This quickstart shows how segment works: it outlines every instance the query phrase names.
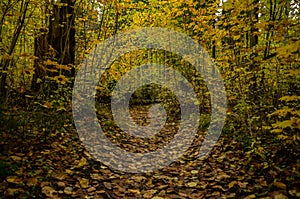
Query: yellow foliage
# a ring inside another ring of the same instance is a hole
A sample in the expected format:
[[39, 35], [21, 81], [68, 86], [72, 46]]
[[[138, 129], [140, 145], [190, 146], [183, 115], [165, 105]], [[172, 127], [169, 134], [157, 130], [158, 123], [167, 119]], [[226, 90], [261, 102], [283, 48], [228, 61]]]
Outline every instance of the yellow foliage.
[[279, 99], [279, 100], [289, 102], [293, 101], [297, 101], [300, 100], [300, 96], [294, 96], [296, 95], [292, 96], [284, 96]]

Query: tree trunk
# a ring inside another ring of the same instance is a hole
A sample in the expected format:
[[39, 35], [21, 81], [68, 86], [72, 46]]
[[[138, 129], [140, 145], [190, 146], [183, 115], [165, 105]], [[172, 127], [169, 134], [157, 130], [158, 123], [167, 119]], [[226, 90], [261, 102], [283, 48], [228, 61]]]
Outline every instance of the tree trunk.
[[[52, 46], [56, 53], [55, 58], [58, 64], [69, 65], [74, 65], [75, 61], [75, 26], [75, 15], [74, 10], [75, 0], [61, 0], [61, 4], [54, 4], [53, 11], [49, 26], [49, 32], [48, 43]], [[75, 75], [75, 69], [76, 68], [72, 67], [72, 71], [66, 74], [64, 70], [64, 75], [71, 77]]]
[[42, 29], [41, 31], [41, 35], [37, 36], [34, 41], [34, 57], [35, 55], [38, 59], [37, 58], [34, 62], [34, 68], [35, 72], [33, 76], [31, 87], [31, 90], [35, 92], [37, 92], [41, 89], [41, 85], [45, 82], [44, 81], [46, 75], [46, 71], [44, 70], [43, 63], [46, 59], [46, 56], [48, 52], [49, 47], [48, 42], [48, 37], [46, 33], [46, 30]]

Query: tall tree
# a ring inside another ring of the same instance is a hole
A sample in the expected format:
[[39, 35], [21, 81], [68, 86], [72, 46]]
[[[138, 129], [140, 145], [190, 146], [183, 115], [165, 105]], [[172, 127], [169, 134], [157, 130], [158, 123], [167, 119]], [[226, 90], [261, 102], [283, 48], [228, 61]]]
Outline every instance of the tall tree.
[[[54, 49], [56, 54], [55, 57], [58, 64], [69, 65], [75, 65], [75, 10], [74, 8], [75, 4], [75, 0], [62, 0], [59, 2], [54, 3], [50, 22], [49, 27], [49, 31], [48, 42]], [[71, 76], [75, 75], [75, 70], [73, 66], [72, 69]]]

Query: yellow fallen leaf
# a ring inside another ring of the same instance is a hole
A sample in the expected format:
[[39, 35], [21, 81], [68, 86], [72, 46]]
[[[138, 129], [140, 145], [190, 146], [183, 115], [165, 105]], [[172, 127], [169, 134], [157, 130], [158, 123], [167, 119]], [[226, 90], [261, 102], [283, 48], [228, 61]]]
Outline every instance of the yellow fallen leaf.
[[144, 198], [150, 198], [158, 191], [154, 189], [150, 189], [152, 190], [148, 190], [144, 192], [143, 197]]
[[53, 198], [57, 195], [57, 191], [51, 187], [50, 186], [46, 186], [42, 188], [42, 193], [44, 194], [48, 197]]
[[73, 171], [69, 169], [64, 170], [67, 172], [65, 173], [72, 174], [73, 174]]
[[194, 174], [198, 174], [200, 172], [197, 170], [192, 170], [191, 173]]
[[87, 161], [83, 156], [77, 165], [76, 168], [79, 168], [84, 166], [85, 164], [86, 166]]
[[16, 176], [9, 176], [6, 178], [7, 182], [15, 184], [18, 184], [22, 182], [22, 179], [21, 179]]
[[128, 189], [128, 191], [129, 193], [140, 194], [140, 191], [137, 189]]
[[89, 183], [89, 180], [84, 178], [83, 177], [80, 181], [80, 185], [82, 189], [83, 187], [84, 189], [88, 187]]
[[278, 194], [280, 195], [276, 195], [275, 194], [274, 199], [288, 199], [288, 197], [282, 194]]
[[50, 154], [52, 152], [49, 150], [44, 150], [46, 151], [42, 151], [41, 153], [47, 155], [45, 154]]
[[286, 184], [283, 183], [278, 181], [279, 182], [274, 182], [274, 186], [281, 189], [286, 189]]
[[250, 195], [246, 198], [252, 199], [256, 198], [256, 195], [254, 194]]
[[229, 183], [228, 186], [230, 188], [232, 188], [236, 183], [237, 185], [237, 181], [233, 181]]
[[11, 156], [11, 158], [13, 161], [18, 162], [22, 160], [22, 158], [18, 156]]
[[193, 187], [197, 186], [197, 182], [190, 182], [186, 185], [188, 185], [188, 187]]

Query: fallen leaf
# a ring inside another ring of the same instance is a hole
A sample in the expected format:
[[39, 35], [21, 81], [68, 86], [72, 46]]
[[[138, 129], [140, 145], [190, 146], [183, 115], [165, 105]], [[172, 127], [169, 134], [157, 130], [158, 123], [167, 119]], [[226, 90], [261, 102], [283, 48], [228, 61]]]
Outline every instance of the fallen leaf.
[[190, 182], [186, 185], [189, 187], [196, 187], [197, 186], [197, 182]]
[[89, 180], [84, 178], [83, 178], [79, 181], [80, 183], [81, 188], [85, 188], [83, 189], [87, 188], [89, 184]]
[[16, 176], [9, 176], [6, 178], [7, 182], [15, 184], [20, 184], [22, 181], [22, 179], [21, 179]]
[[22, 158], [18, 156], [11, 156], [11, 158], [13, 161], [18, 162], [22, 160]]
[[281, 189], [286, 189], [286, 184], [283, 183], [278, 181], [279, 182], [274, 182], [274, 186]]
[[52, 198], [56, 197], [57, 193], [57, 191], [51, 187], [50, 186], [46, 186], [42, 188], [42, 193], [46, 195], [48, 197]]
[[64, 188], [66, 186], [64, 182], [57, 182], [58, 187], [60, 187]]
[[24, 190], [19, 188], [7, 188], [4, 194], [5, 194], [5, 196], [9, 197], [14, 196], [20, 193], [24, 192]]
[[132, 179], [137, 182], [143, 182], [141, 181], [148, 179], [146, 177], [142, 176], [133, 176]]
[[36, 178], [29, 178], [27, 179], [26, 180], [26, 185], [30, 187], [32, 186], [36, 186], [38, 183], [38, 179]]
[[52, 175], [51, 176], [56, 179], [60, 181], [62, 181], [66, 179], [66, 177], [67, 177], [65, 173], [61, 172], [55, 172], [57, 173], [52, 173]]
[[65, 187], [64, 192], [65, 194], [70, 195], [73, 193], [73, 189], [70, 187]]
[[256, 195], [254, 194], [252, 194], [248, 196], [244, 199], [252, 199], [256, 198]]
[[236, 183], [237, 185], [237, 181], [233, 181], [229, 183], [228, 186], [230, 188], [232, 188]]
[[42, 187], [46, 186], [50, 184], [50, 182], [44, 181], [45, 182], [41, 182], [40, 185]]
[[192, 170], [191, 173], [194, 174], [198, 174], [200, 172], [197, 170]]
[[296, 187], [295, 188], [288, 191], [290, 195], [300, 198], [300, 191], [299, 190], [300, 188]]
[[240, 182], [240, 180], [237, 184], [242, 188], [246, 188], [246, 187], [248, 183], [246, 182]]
[[158, 190], [150, 189], [152, 190], [148, 190], [144, 192], [143, 197], [144, 198], [151, 198], [157, 191]]
[[86, 158], [82, 157], [79, 161], [76, 167], [77, 168], [84, 167], [82, 166], [86, 165], [87, 161]]
[[140, 191], [137, 189], [128, 189], [128, 192], [131, 193], [136, 194], [140, 194]]
[[95, 187], [91, 187], [87, 189], [87, 192], [91, 193], [89, 192], [93, 192], [97, 189]]
[[111, 183], [105, 182], [103, 183], [104, 185], [107, 189], [111, 189], [112, 188]]
[[281, 194], [274, 196], [274, 199], [288, 199], [288, 197], [282, 194]]
[[66, 171], [66, 173], [71, 175], [72, 173], [73, 175], [73, 171], [69, 169], [64, 170]]

